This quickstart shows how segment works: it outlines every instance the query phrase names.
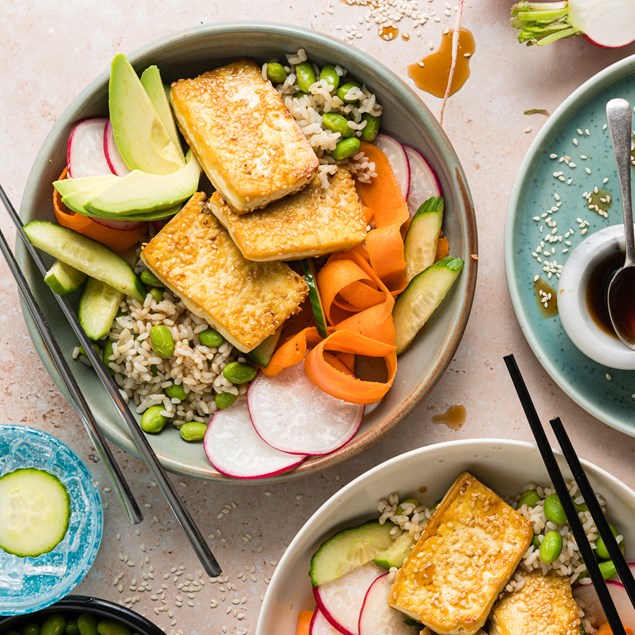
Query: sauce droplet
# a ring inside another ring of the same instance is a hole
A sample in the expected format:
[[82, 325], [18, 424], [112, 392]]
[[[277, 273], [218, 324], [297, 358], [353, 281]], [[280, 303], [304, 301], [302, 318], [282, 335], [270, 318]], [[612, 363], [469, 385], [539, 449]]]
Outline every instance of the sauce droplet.
[[[447, 33], [443, 34], [439, 49], [425, 57], [420, 61], [407, 67], [408, 76], [415, 82], [417, 87], [437, 97], [444, 97], [446, 90], [452, 62], [452, 38], [454, 30], [450, 29]], [[456, 65], [449, 94], [454, 94], [463, 86], [470, 74], [469, 62], [475, 50], [475, 42], [473, 34], [467, 28], [461, 28], [459, 32], [459, 44]]]
[[558, 315], [557, 298], [557, 293], [548, 283], [541, 278], [537, 278], [539, 279], [534, 281], [534, 292], [541, 312], [544, 317], [554, 317]]
[[612, 203], [612, 196], [609, 191], [603, 188], [599, 188], [595, 187], [592, 191], [585, 193], [585, 199], [587, 203], [587, 207], [589, 210], [597, 213], [604, 218], [608, 218], [608, 211]]
[[432, 422], [436, 424], [443, 424], [453, 430], [458, 430], [463, 426], [466, 420], [467, 414], [465, 406], [461, 404], [456, 404], [451, 406], [443, 413], [432, 416]]
[[392, 25], [388, 25], [379, 27], [378, 33], [381, 38], [386, 41], [390, 41], [395, 40], [399, 33], [399, 29], [396, 26]]

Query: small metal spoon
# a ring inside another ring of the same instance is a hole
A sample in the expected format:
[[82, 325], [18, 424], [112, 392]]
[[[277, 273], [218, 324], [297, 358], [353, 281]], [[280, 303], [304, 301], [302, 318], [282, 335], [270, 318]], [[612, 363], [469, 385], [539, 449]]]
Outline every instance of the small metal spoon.
[[623, 99], [617, 98], [609, 101], [606, 107], [607, 118], [617, 163], [624, 218], [625, 244], [625, 259], [624, 266], [617, 270], [610, 281], [607, 292], [607, 304], [612, 325], [619, 339], [628, 347], [635, 350], [635, 315], [628, 315], [624, 307], [630, 307], [631, 311], [635, 308], [635, 241], [632, 209], [630, 159], [632, 128], [632, 112], [630, 103]]

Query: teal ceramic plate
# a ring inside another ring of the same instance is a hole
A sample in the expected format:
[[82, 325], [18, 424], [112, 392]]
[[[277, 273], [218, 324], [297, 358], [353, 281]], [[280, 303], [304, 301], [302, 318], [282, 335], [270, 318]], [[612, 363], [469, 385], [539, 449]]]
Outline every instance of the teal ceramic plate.
[[[527, 340], [543, 367], [566, 393], [579, 405], [601, 421], [631, 436], [635, 436], [635, 371], [617, 371], [598, 364], [579, 352], [563, 330], [559, 316], [545, 317], [536, 296], [534, 280], [537, 275], [557, 291], [558, 281], [556, 273], [576, 246], [589, 234], [605, 227], [623, 222], [616, 165], [606, 124], [605, 105], [613, 97], [623, 97], [635, 105], [635, 55], [611, 66], [590, 79], [565, 100], [550, 118], [533, 143], [521, 167], [512, 193], [506, 228], [505, 256], [508, 283], [516, 315]], [[613, 199], [605, 217], [588, 208], [584, 193], [593, 193], [595, 187], [608, 191]]]

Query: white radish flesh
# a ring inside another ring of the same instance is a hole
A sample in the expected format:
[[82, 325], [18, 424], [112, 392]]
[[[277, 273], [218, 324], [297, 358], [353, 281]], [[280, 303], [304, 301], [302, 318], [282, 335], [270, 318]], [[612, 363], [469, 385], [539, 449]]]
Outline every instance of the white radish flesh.
[[356, 568], [340, 578], [314, 588], [313, 590], [317, 605], [329, 623], [344, 635], [358, 635], [358, 623], [363, 603], [367, 592], [372, 583], [380, 576], [384, 574], [385, 570], [378, 567], [372, 562], [361, 567]]
[[374, 581], [368, 590], [361, 611], [359, 623], [359, 635], [415, 635], [419, 629], [405, 623], [406, 616], [402, 613], [391, 608], [388, 604], [388, 599], [391, 585], [387, 573]]
[[588, 40], [602, 47], [611, 48], [623, 47], [635, 41], [635, 2], [631, 0], [569, 0], [569, 21], [571, 25], [582, 31]]
[[91, 118], [79, 122], [73, 129], [69, 137], [67, 148], [67, 157], [68, 175], [72, 178], [79, 178], [104, 175], [112, 173], [109, 166], [104, 153], [103, 139], [107, 118]]
[[329, 623], [320, 610], [316, 609], [312, 618], [309, 629], [309, 635], [341, 635], [339, 631]]
[[221, 473], [235, 478], [248, 479], [264, 478], [276, 475], [299, 465], [305, 457], [279, 452], [262, 441], [255, 431], [251, 422], [246, 401], [242, 399], [227, 409], [217, 411], [209, 423], [204, 440], [204, 450], [211, 464]]
[[103, 142], [104, 152], [107, 162], [112, 173], [119, 176], [124, 176], [130, 172], [129, 168], [126, 165], [118, 149], [115, 140], [112, 124], [109, 119], [104, 130]]
[[349, 403], [328, 395], [310, 381], [304, 370], [304, 364], [298, 364], [284, 370], [274, 377], [270, 377], [260, 374], [253, 382], [248, 391], [248, 403], [252, 421], [257, 432], [266, 443], [281, 451], [294, 454], [319, 455], [333, 452], [351, 439], [359, 427], [364, 410], [363, 406]]
[[410, 167], [410, 192], [407, 201], [408, 208], [411, 216], [413, 216], [424, 201], [432, 197], [438, 197], [443, 195], [437, 175], [420, 152], [414, 148], [405, 145], [404, 149], [408, 158]]
[[[573, 592], [573, 596], [582, 607], [591, 623], [597, 628], [606, 621], [603, 610], [600, 603], [593, 585], [589, 583], [576, 587]], [[614, 603], [623, 625], [635, 630], [635, 610], [632, 605], [622, 583], [616, 580], [608, 580], [606, 584]]]
[[407, 156], [403, 145], [398, 141], [392, 137], [383, 133], [377, 135], [374, 143], [386, 156], [390, 163], [398, 183], [403, 194], [404, 200], [408, 199], [411, 178], [410, 177], [410, 168]]

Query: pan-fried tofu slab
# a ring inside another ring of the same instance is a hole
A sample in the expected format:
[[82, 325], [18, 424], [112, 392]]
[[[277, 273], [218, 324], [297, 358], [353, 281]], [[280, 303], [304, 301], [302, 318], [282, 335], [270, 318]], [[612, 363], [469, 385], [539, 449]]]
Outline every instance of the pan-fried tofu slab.
[[262, 77], [260, 69], [253, 60], [242, 59], [225, 66], [207, 72], [193, 79], [181, 79], [171, 86], [171, 99], [175, 116], [180, 129], [203, 169], [214, 186], [237, 213], [244, 213], [264, 206], [273, 201], [295, 192], [307, 185], [316, 174], [319, 161], [311, 146], [274, 87]]
[[270, 335], [289, 317], [297, 311], [308, 290], [305, 280], [282, 262], [260, 263], [245, 260], [227, 232], [207, 209], [207, 201], [204, 193], [197, 193], [175, 217], [141, 251], [141, 260], [170, 290], [178, 296], [189, 310], [204, 319], [240, 351], [249, 352]]
[[421, 622], [439, 635], [474, 635], [484, 624], [494, 602], [515, 570], [533, 537], [532, 527], [526, 519], [473, 476], [466, 472], [458, 477], [437, 508], [401, 569], [397, 573], [389, 597], [390, 606]]
[[340, 168], [330, 180], [329, 187], [325, 190], [317, 180], [300, 192], [268, 205], [265, 209], [242, 215], [234, 213], [218, 193], [214, 193], [210, 200], [210, 209], [228, 231], [245, 258], [256, 261], [297, 259], [347, 250], [363, 242], [366, 236], [366, 222], [352, 176], [347, 168]]
[[496, 603], [490, 616], [490, 635], [580, 635], [580, 619], [577, 604], [573, 597], [571, 585], [568, 578], [554, 574], [544, 575], [540, 571], [523, 574], [524, 584], [521, 589], [513, 593], [506, 594]]

